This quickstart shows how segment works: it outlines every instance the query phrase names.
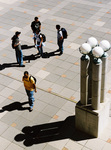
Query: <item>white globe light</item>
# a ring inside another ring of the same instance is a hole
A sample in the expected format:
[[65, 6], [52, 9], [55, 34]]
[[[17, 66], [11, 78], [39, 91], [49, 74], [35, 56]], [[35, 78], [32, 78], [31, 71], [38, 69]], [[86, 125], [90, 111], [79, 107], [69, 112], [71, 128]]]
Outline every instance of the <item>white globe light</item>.
[[98, 42], [96, 38], [92, 37], [90, 37], [89, 39], [88, 37], [87, 43], [90, 44], [90, 45], [92, 48], [98, 45]]
[[104, 53], [104, 51], [101, 47], [97, 46], [98, 47], [94, 47], [92, 51], [93, 56], [97, 58], [101, 57]]
[[88, 54], [91, 50], [91, 46], [87, 43], [83, 43], [79, 49], [82, 54]]
[[111, 43], [110, 45], [109, 41], [105, 40], [102, 40], [99, 45], [100, 45], [101, 48], [105, 51], [109, 50], [111, 47]]

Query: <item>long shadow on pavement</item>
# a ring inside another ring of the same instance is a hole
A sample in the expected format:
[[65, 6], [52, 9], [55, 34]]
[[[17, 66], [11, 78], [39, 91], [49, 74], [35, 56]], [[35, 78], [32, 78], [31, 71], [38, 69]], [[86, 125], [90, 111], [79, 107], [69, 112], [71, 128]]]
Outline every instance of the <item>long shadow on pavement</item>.
[[3, 107], [2, 108], [0, 111], [0, 113], [4, 112], [5, 111], [9, 111], [20, 110], [24, 110], [28, 109], [29, 111], [29, 107], [23, 107], [23, 105], [30, 103], [28, 101], [26, 102], [21, 102], [23, 103], [17, 102], [15, 102], [10, 104]]
[[27, 49], [34, 48], [36, 46], [32, 45], [31, 46], [25, 45], [21, 45], [21, 48], [22, 50]]
[[13, 63], [5, 63], [1, 65], [0, 66], [0, 70], [2, 70], [6, 68], [13, 67], [19, 67], [19, 64], [15, 62]]
[[[61, 55], [60, 51], [58, 50], [51, 52], [47, 53], [49, 52], [44, 52], [42, 58], [49, 58], [53, 56], [55, 56], [59, 55], [57, 56]], [[34, 54], [36, 55], [32, 54], [31, 55], [25, 56], [24, 55], [23, 60], [26, 60], [24, 61], [28, 60], [29, 63], [31, 60], [35, 60], [41, 57], [39, 54]]]
[[19, 134], [15, 136], [15, 141], [19, 142], [23, 141], [23, 144], [26, 146], [33, 146], [31, 145], [36, 144], [48, 142], [59, 140], [65, 139], [69, 139], [68, 138], [75, 141], [79, 141], [94, 138], [80, 131], [77, 131], [75, 128], [75, 116], [69, 116], [63, 121], [56, 122], [52, 123], [50, 123], [39, 125], [31, 126], [27, 126], [22, 129], [22, 133]]

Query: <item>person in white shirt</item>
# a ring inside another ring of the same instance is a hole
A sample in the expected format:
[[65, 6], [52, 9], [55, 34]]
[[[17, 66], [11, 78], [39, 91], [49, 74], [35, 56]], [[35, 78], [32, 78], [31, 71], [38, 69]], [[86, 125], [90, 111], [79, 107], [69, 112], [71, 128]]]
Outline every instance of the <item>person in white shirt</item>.
[[34, 33], [34, 37], [36, 40], [37, 47], [38, 51], [38, 54], [42, 55], [40, 56], [43, 57], [43, 47], [42, 42], [43, 44], [43, 38], [39, 31], [37, 29], [35, 35]]
[[63, 36], [60, 25], [56, 25], [57, 33], [57, 43], [59, 47], [60, 54], [63, 54], [63, 43], [64, 41]]

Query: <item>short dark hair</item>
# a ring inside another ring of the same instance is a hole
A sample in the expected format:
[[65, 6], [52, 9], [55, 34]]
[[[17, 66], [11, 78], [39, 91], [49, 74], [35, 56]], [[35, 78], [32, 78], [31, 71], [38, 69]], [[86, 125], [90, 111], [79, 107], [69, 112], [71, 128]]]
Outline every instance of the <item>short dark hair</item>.
[[26, 71], [25, 70], [24, 75], [27, 74], [29, 75], [28, 71]]
[[15, 34], [16, 37], [18, 35], [22, 33], [18, 31], [16, 31]]
[[60, 25], [56, 25], [56, 29], [60, 29]]
[[34, 20], [36, 21], [38, 18], [39, 17], [35, 17]]

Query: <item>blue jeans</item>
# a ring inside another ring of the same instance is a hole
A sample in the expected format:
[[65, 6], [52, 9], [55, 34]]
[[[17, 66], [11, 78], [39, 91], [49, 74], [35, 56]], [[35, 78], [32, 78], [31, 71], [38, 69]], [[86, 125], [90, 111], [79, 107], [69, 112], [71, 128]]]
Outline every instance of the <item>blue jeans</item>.
[[[41, 47], [37, 46], [37, 48], [41, 56], [43, 57], [43, 47], [41, 43]], [[40, 42], [37, 42], [37, 45], [40, 45]]]
[[58, 40], [58, 43], [59, 49], [62, 53], [63, 51], [63, 45], [64, 39], [60, 40]]
[[35, 101], [34, 96], [34, 91], [30, 91], [25, 89], [28, 97], [30, 107], [32, 110], [34, 103], [34, 99]]
[[17, 62], [21, 67], [23, 64], [23, 57], [22, 50], [18, 50], [17, 48], [17, 50], [15, 48]]

